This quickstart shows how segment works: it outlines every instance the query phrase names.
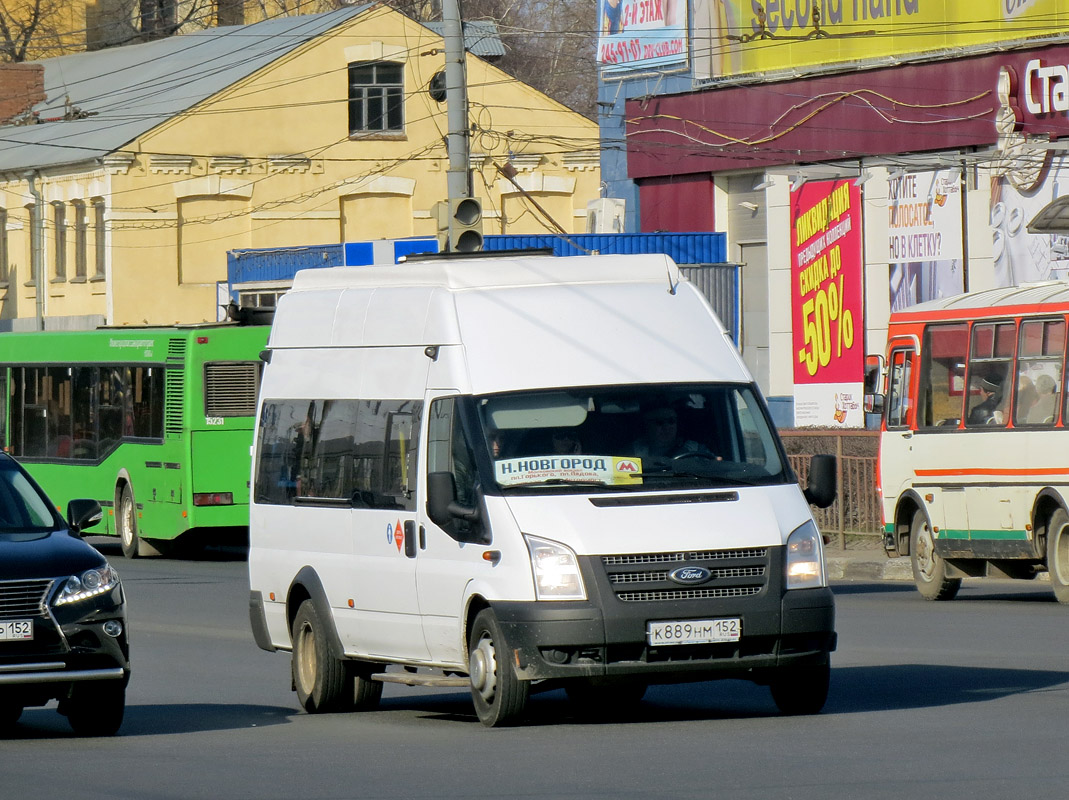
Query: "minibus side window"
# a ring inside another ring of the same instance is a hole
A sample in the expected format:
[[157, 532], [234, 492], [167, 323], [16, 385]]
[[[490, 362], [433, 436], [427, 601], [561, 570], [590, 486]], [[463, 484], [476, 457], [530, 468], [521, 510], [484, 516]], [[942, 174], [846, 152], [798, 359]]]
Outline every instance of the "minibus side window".
[[[455, 398], [443, 398], [432, 402], [429, 407], [428, 445], [427, 449], [428, 473], [449, 473], [453, 476], [457, 506], [470, 508], [475, 505], [476, 466], [472, 449], [468, 441], [459, 417], [459, 408]], [[452, 537], [462, 541], [470, 540], [473, 523], [456, 517], [440, 527]]]
[[961, 420], [964, 397], [965, 364], [968, 351], [968, 325], [963, 324], [931, 325], [925, 330], [917, 406], [917, 428], [926, 428], [944, 426], [957, 427]]

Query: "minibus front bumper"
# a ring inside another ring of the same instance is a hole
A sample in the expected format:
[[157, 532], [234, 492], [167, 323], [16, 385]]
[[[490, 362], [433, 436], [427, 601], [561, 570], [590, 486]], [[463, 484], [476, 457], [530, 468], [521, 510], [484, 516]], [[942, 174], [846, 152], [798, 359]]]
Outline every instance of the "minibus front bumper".
[[[608, 603], [605, 608], [591, 602], [501, 602], [493, 604], [517, 675], [521, 680], [546, 680], [578, 677], [635, 678], [652, 684], [739, 677], [752, 679], [762, 671], [794, 665], [825, 663], [836, 647], [833, 595], [828, 587], [787, 591], [780, 595], [746, 598], [746, 602], [716, 600], [681, 604], [641, 603], [622, 608], [620, 603]], [[741, 635], [738, 641], [724, 643], [651, 646], [647, 640], [647, 623], [662, 620], [735, 619], [740, 619]]]

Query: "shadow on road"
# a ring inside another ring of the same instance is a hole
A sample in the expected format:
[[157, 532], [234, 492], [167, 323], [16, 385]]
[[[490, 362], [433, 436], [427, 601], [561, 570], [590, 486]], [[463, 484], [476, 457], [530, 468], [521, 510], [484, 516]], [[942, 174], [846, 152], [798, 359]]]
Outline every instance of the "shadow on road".
[[[950, 706], [994, 700], [1013, 695], [1048, 691], [1069, 683], [1069, 673], [1062, 671], [980, 668], [922, 664], [833, 668], [831, 689], [822, 716]], [[525, 725], [560, 725], [598, 723], [646, 723], [757, 718], [779, 715], [767, 688], [744, 681], [727, 680], [700, 683], [650, 687], [643, 703], [619, 709], [600, 717], [578, 714], [561, 689], [532, 696]], [[413, 712], [424, 719], [478, 723], [467, 692], [428, 695], [416, 694], [383, 699], [382, 711]]]
[[[233, 537], [230, 539], [206, 544], [192, 539], [184, 540], [172, 547], [165, 548], [161, 556], [149, 556], [145, 560], [217, 561], [215, 562], [246, 561], [248, 554], [248, 538]], [[121, 565], [124, 558], [119, 540], [114, 537], [98, 537], [86, 537], [86, 541], [115, 564]]]
[[[118, 735], [122, 737], [181, 734], [212, 731], [245, 729], [283, 724], [300, 712], [294, 707], [282, 707], [234, 704], [169, 704], [165, 705], [127, 705], [124, 721]], [[0, 736], [0, 740], [77, 738], [64, 717], [57, 713], [54, 705], [44, 708], [33, 708], [25, 710], [18, 724]]]

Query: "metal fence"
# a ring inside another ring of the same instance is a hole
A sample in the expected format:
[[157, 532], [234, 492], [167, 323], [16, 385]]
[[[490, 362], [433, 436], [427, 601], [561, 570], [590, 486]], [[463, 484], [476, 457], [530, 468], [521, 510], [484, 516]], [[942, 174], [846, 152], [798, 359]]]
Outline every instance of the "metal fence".
[[876, 466], [879, 436], [878, 431], [848, 430], [791, 429], [779, 431], [793, 467], [803, 487], [807, 482], [811, 455], [820, 453], [835, 454], [838, 464], [838, 495], [836, 501], [826, 509], [813, 509], [818, 528], [842, 549], [854, 546], [867, 547], [877, 545], [883, 526], [882, 515], [876, 481]]

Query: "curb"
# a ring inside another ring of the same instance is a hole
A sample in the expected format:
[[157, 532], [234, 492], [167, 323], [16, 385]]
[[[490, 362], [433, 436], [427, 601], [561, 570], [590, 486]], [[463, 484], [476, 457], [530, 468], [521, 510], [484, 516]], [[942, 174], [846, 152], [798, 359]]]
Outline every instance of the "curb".
[[[913, 582], [912, 564], [908, 557], [889, 558], [880, 556], [870, 559], [830, 556], [825, 557], [828, 580], [888, 580]], [[1049, 572], [1041, 572], [1033, 579], [1038, 582], [1050, 582]]]
[[893, 559], [882, 557], [883, 560], [859, 560], [846, 557], [826, 557], [826, 567], [829, 580], [895, 580], [913, 582], [913, 577], [911, 564], [909, 558], [897, 558]]

